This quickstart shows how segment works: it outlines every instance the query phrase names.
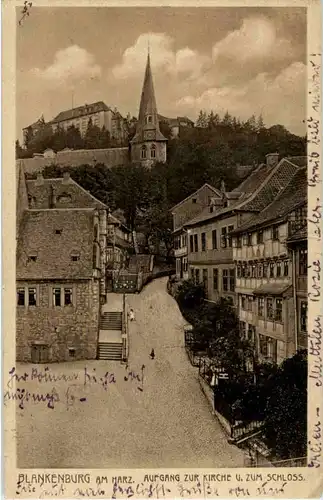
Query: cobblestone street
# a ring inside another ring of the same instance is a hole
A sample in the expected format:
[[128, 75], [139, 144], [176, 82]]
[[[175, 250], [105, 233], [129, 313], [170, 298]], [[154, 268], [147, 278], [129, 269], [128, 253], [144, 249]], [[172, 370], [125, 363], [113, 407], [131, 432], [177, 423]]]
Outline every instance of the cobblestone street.
[[[196, 368], [191, 367], [184, 349], [183, 327], [184, 321], [174, 299], [167, 294], [166, 287], [167, 278], [163, 278], [150, 283], [140, 294], [127, 296], [127, 305], [135, 310], [135, 321], [130, 323], [130, 355], [128, 371], [141, 375], [141, 367], [145, 364], [142, 391], [137, 380], [123, 380], [127, 370], [120, 363], [109, 361], [90, 361], [49, 365], [50, 371], [56, 374], [79, 374], [74, 382], [37, 383], [33, 381], [23, 384], [30, 391], [42, 391], [46, 393], [54, 386], [60, 398], [54, 409], [48, 409], [46, 403], [25, 402], [25, 408], [17, 410], [18, 466], [25, 468], [68, 468], [72, 467], [87, 468], [197, 467], [204, 468], [243, 466], [243, 453], [234, 446], [229, 445], [219, 423], [214, 418], [199, 385]], [[113, 372], [116, 382], [108, 384], [105, 391], [101, 383], [91, 382], [83, 376], [85, 365], [88, 374], [102, 376], [106, 371]], [[34, 365], [19, 365], [19, 372], [30, 371]], [[152, 361], [149, 356], [152, 347], [157, 357]], [[85, 397], [87, 401], [79, 401]]]

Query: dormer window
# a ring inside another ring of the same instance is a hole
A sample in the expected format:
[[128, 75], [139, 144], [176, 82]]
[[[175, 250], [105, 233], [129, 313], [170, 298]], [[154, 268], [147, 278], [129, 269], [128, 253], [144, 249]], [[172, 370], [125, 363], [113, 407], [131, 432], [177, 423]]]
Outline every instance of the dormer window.
[[145, 145], [143, 147], [142, 145], [141, 152], [141, 159], [146, 159], [147, 155], [147, 149]]

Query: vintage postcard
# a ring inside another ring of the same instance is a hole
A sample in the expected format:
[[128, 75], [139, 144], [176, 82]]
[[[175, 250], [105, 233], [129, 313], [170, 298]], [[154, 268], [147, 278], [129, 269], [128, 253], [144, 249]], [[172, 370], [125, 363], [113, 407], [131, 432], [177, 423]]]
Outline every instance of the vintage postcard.
[[321, 5], [319, 1], [220, 1], [117, 2], [81, 0], [4, 0], [3, 5], [3, 191], [3, 379], [5, 498], [256, 498], [321, 498], [323, 493], [323, 371], [322, 336]]

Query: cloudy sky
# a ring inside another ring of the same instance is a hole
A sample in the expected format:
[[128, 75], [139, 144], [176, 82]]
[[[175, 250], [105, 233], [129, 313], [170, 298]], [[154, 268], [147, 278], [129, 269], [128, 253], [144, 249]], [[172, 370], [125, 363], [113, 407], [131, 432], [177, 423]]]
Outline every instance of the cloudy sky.
[[21, 138], [21, 130], [44, 114], [45, 120], [50, 120], [60, 111], [76, 106], [101, 100], [111, 107], [116, 107], [124, 115], [128, 112], [137, 116], [149, 40], [156, 96], [159, 113], [170, 117], [186, 115], [195, 120], [200, 109], [213, 110], [221, 115], [227, 110], [233, 115], [244, 119], [261, 113], [267, 126], [279, 123], [298, 135], [305, 133], [306, 41], [306, 10], [300, 8], [107, 8], [33, 8], [30, 16], [17, 31], [17, 136]]

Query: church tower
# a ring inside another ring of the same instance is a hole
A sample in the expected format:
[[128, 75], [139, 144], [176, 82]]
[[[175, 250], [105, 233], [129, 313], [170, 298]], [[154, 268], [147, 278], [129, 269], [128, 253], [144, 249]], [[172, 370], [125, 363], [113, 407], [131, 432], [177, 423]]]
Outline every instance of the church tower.
[[154, 88], [150, 63], [150, 56], [148, 52], [146, 68], [140, 104], [139, 115], [135, 135], [131, 141], [131, 160], [134, 162], [139, 162], [146, 166], [150, 166], [156, 162], [166, 162], [166, 148], [167, 140], [160, 131]]

